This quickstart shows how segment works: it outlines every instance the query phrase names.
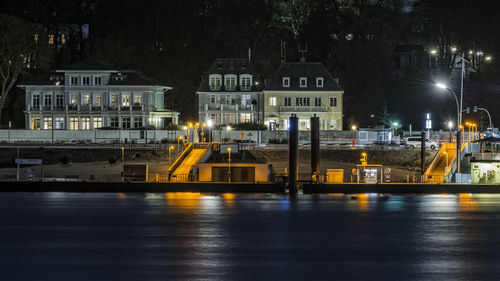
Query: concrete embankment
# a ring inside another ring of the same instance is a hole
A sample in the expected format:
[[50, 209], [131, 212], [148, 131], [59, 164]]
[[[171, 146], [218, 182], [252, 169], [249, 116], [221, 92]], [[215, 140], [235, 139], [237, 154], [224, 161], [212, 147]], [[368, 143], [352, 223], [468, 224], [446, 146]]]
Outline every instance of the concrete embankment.
[[217, 192], [240, 193], [285, 193], [284, 185], [279, 183], [262, 184], [242, 183], [146, 183], [136, 182], [132, 183], [110, 182], [0, 182], [0, 192]]

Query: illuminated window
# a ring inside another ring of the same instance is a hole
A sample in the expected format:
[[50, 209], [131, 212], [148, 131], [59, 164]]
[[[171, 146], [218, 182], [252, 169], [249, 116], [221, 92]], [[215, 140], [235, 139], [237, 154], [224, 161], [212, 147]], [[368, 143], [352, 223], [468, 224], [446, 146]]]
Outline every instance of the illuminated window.
[[76, 94], [71, 94], [70, 101], [71, 104], [73, 105], [77, 105], [78, 101], [78, 95]]
[[43, 129], [46, 130], [51, 130], [52, 128], [52, 118], [50, 117], [44, 117], [43, 124]]
[[141, 105], [142, 103], [142, 95], [140, 94], [134, 94], [134, 105]]
[[94, 95], [94, 100], [93, 105], [96, 106], [101, 106], [102, 102], [102, 100], [101, 95]]
[[79, 122], [78, 117], [70, 117], [69, 120], [69, 130], [78, 130], [79, 128], [79, 124], [78, 124]]
[[54, 34], [49, 34], [48, 39], [48, 41], [49, 45], [53, 45], [55, 42], [55, 38]]
[[276, 106], [277, 102], [276, 101], [276, 97], [269, 97], [269, 106]]
[[249, 113], [244, 113], [240, 114], [241, 123], [251, 123], [251, 114]]
[[130, 106], [130, 95], [128, 94], [123, 94], [122, 97], [122, 105], [123, 107], [127, 107]]
[[64, 117], [56, 117], [55, 120], [55, 128], [56, 130], [60, 130], [64, 129]]
[[34, 37], [34, 41], [37, 43], [39, 39], [39, 34], [35, 34]]
[[103, 125], [102, 117], [94, 117], [93, 120], [93, 127], [94, 129], [99, 128], [101, 128]]
[[242, 95], [241, 98], [241, 107], [244, 108], [251, 108], [251, 96], [249, 95]]
[[89, 105], [90, 103], [90, 96], [89, 94], [85, 94], [83, 95], [82, 96], [82, 105]]
[[31, 129], [34, 130], [39, 130], [41, 129], [40, 118], [41, 117], [32, 117], [31, 120]]
[[90, 117], [81, 117], [81, 129], [84, 130], [90, 130]]
[[111, 95], [111, 107], [113, 108], [117, 108], [118, 106], [118, 95]]
[[66, 43], [66, 39], [65, 34], [62, 34], [61, 37], [61, 43], [64, 44]]

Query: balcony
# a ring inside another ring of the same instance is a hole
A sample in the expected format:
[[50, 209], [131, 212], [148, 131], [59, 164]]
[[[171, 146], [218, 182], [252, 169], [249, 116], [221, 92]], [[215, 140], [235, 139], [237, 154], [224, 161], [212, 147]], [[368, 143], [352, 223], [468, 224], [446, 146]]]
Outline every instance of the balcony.
[[283, 112], [312, 112], [310, 113], [319, 112], [328, 112], [328, 107], [322, 106], [280, 106], [280, 111]]

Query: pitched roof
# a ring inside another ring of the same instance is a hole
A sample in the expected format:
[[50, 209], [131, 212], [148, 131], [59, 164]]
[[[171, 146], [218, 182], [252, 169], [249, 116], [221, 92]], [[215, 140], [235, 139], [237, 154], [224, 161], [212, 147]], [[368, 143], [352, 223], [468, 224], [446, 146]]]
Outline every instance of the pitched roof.
[[117, 70], [117, 68], [112, 67], [101, 61], [91, 57], [88, 57], [84, 59], [76, 62], [72, 64], [66, 65], [58, 68], [58, 70], [77, 71], [89, 71], [93, 70], [100, 71], [110, 71]]
[[[161, 86], [164, 84], [159, 81], [149, 77], [138, 71], [130, 70], [125, 70], [118, 73], [113, 73], [110, 78], [108, 85], [129, 85], [150, 86]], [[114, 79], [118, 77], [123, 77], [123, 79]]]
[[[336, 79], [335, 80], [321, 62], [289, 62], [287, 63], [282, 63], [279, 68], [273, 76], [269, 84], [265, 87], [264, 91], [342, 91]], [[308, 79], [307, 87], [300, 87], [300, 78], [307, 77]], [[290, 77], [290, 87], [283, 87], [283, 77]], [[316, 78], [321, 77], [323, 78], [323, 87], [316, 87]]]
[[[196, 92], [210, 92], [209, 83], [209, 74], [219, 74], [223, 76], [227, 74], [233, 74], [238, 75], [245, 74], [249, 74], [253, 76], [254, 82], [258, 77], [257, 73], [256, 73], [252, 63], [246, 58], [216, 58], [204, 76]], [[258, 91], [259, 86], [252, 85], [252, 91]]]

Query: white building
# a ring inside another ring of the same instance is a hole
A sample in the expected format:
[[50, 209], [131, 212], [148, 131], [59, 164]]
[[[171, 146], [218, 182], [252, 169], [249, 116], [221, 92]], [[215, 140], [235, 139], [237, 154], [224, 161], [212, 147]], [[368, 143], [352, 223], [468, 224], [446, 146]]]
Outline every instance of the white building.
[[164, 96], [171, 88], [136, 71], [126, 70], [121, 71], [107, 66], [93, 59], [87, 59], [51, 72], [50, 74], [36, 78], [20, 86], [25, 89], [26, 101], [25, 116], [26, 128], [33, 130], [47, 129], [68, 130], [91, 130], [104, 127], [111, 127], [125, 129], [144, 127], [153, 127], [162, 129], [170, 123], [177, 124], [179, 113], [165, 108], [164, 101]]

